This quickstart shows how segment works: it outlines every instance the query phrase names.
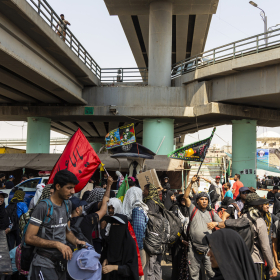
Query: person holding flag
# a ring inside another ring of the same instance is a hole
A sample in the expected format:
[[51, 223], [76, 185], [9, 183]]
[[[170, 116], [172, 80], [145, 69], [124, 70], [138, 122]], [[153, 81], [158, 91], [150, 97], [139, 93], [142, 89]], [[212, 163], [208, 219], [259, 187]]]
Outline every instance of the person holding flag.
[[126, 176], [120, 187], [116, 196], [116, 198], [118, 198], [123, 202], [125, 195], [129, 188], [128, 179], [127, 174]]

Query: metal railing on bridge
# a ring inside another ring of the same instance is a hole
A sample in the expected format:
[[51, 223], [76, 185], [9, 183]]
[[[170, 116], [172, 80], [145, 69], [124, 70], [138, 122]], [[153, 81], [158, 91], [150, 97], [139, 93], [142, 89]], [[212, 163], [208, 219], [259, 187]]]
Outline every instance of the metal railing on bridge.
[[69, 47], [94, 74], [100, 79], [101, 69], [100, 67], [78, 40], [65, 24], [48, 3], [46, 0], [26, 0], [53, 30], [58, 33], [58, 34], [65, 42]]
[[276, 48], [280, 48], [280, 28], [272, 31], [260, 34], [224, 45], [199, 54], [176, 63], [172, 67], [171, 78], [174, 79], [184, 74], [209, 66], [249, 55], [262, 52]]
[[148, 68], [102, 68], [101, 71], [101, 82], [104, 84], [127, 83], [144, 83], [144, 84], [148, 83]]

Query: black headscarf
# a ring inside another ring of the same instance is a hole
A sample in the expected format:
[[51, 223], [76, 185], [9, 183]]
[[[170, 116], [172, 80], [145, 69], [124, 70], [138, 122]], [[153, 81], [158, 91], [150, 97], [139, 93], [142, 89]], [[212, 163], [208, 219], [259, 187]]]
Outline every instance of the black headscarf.
[[[131, 274], [128, 278], [132, 280], [139, 280], [138, 263], [138, 257], [135, 242], [131, 236], [128, 229], [128, 218], [124, 215], [120, 214], [116, 214], [116, 216], [122, 219], [126, 223], [123, 224], [112, 218], [111, 222], [112, 222], [109, 234], [109, 238], [107, 240], [108, 245], [107, 254], [108, 265], [126, 265], [130, 268]], [[117, 271], [114, 271], [104, 278], [109, 279], [126, 279], [118, 275]], [[119, 224], [114, 226], [113, 223]]]
[[273, 210], [273, 214], [275, 215], [279, 214], [280, 210], [280, 200], [279, 202], [280, 197], [280, 193], [276, 193], [274, 203]]
[[0, 205], [0, 230], [6, 230], [8, 228], [9, 224], [9, 219], [5, 210], [5, 202], [2, 202], [4, 203]]
[[173, 202], [171, 198], [172, 195], [174, 195], [174, 192], [170, 190], [168, 190], [166, 196], [164, 203], [165, 208], [168, 210], [170, 210], [171, 206], [172, 208]]
[[[250, 253], [243, 239], [238, 233], [231, 229], [223, 229], [216, 231], [210, 235], [206, 235], [207, 241], [211, 249], [218, 264], [220, 272], [225, 280], [259, 280], [260, 278], [257, 271], [253, 261]], [[216, 279], [222, 279], [221, 277]]]
[[173, 205], [176, 205], [180, 210], [180, 211], [184, 217], [187, 217], [188, 215], [188, 209], [185, 204], [184, 206], [181, 202], [184, 196], [184, 194], [181, 194], [177, 196], [177, 200], [175, 204]]

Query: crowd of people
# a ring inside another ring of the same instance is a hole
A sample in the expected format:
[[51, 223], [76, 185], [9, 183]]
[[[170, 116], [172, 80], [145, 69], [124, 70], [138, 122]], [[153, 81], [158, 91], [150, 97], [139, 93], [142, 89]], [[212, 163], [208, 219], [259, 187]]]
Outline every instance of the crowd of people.
[[[168, 255], [172, 257], [172, 280], [224, 279], [228, 280], [239, 279], [258, 280], [269, 279], [277, 276], [277, 269], [280, 269], [279, 257], [280, 249], [280, 195], [276, 189], [268, 193], [268, 198], [260, 198], [254, 189], [243, 186], [239, 174], [235, 174], [233, 187], [228, 183], [222, 184], [219, 175], [214, 179], [194, 176], [184, 192], [173, 192], [168, 177], [164, 178], [161, 186], [157, 187], [152, 184], [147, 184], [141, 189], [136, 178], [128, 177], [128, 189], [123, 199], [116, 198], [116, 192], [112, 191], [113, 178], [105, 175], [98, 185], [87, 186], [79, 196], [75, 195], [75, 187], [78, 183], [77, 177], [68, 170], [61, 170], [56, 174], [52, 185], [39, 184], [36, 189], [36, 193], [29, 205], [24, 202], [25, 193], [21, 190], [16, 190], [9, 204], [5, 205], [6, 193], [0, 191], [0, 230], [5, 231], [14, 273], [6, 279], [108, 279], [113, 280], [121, 279], [162, 280], [162, 258]], [[209, 191], [205, 192], [200, 190], [200, 179], [210, 183]], [[121, 173], [117, 171], [117, 184], [122, 183], [124, 179]]]

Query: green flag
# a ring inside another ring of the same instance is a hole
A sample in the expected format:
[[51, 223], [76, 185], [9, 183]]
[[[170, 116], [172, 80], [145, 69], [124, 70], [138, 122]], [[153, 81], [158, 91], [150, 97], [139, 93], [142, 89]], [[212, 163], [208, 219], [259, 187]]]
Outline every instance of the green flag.
[[116, 196], [116, 198], [119, 198], [123, 203], [124, 197], [126, 193], [129, 188], [128, 181], [128, 179], [127, 174], [126, 176], [120, 187]]

